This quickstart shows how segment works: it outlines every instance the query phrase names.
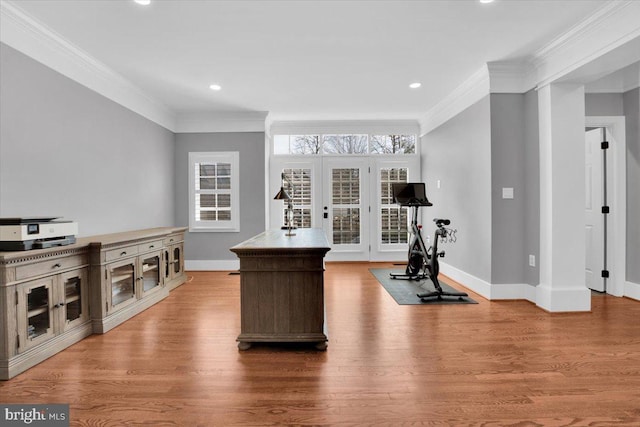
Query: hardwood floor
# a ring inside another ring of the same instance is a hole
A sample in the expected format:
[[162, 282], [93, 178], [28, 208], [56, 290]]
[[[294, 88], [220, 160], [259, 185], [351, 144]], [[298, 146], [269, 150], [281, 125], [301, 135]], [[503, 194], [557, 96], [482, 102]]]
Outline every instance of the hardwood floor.
[[593, 296], [591, 313], [550, 314], [525, 301], [488, 301], [471, 292], [478, 305], [397, 305], [367, 270], [391, 264], [328, 263], [325, 275], [325, 294], [329, 344], [326, 353], [300, 346], [257, 346], [240, 353], [235, 340], [240, 330], [239, 276], [221, 272], [188, 272], [192, 280], [171, 292], [168, 298], [106, 334], [93, 335], [9, 381], [0, 382], [0, 403], [69, 403], [71, 408], [71, 425], [104, 426], [356, 425], [505, 426], [640, 426], [640, 302], [624, 298]]

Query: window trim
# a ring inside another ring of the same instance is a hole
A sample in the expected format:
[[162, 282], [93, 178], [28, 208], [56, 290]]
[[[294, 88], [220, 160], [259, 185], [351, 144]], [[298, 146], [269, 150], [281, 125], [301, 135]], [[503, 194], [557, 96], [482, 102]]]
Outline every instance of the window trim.
[[[239, 166], [239, 152], [189, 152], [188, 158], [189, 200], [189, 232], [240, 232], [240, 227]], [[195, 217], [196, 211], [195, 201], [197, 192], [195, 188], [196, 178], [195, 164], [204, 162], [219, 163], [231, 163], [231, 221], [197, 221]]]

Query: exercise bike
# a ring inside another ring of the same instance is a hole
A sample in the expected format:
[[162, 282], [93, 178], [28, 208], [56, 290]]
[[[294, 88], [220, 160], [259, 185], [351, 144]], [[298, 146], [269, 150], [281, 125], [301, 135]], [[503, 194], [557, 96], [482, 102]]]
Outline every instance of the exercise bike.
[[469, 294], [456, 291], [444, 291], [438, 281], [439, 267], [438, 258], [445, 256], [444, 251], [438, 252], [438, 240], [448, 238], [452, 232], [446, 226], [450, 225], [450, 219], [435, 218], [436, 229], [434, 233], [433, 245], [427, 250], [421, 232], [421, 227], [418, 223], [418, 208], [432, 206], [426, 196], [424, 183], [408, 183], [404, 184], [392, 184], [394, 202], [404, 207], [412, 208], [411, 237], [408, 254], [408, 259], [405, 274], [390, 273], [390, 277], [394, 279], [409, 280], [417, 280], [430, 279], [435, 287], [434, 291], [416, 294], [425, 303], [433, 296], [440, 300], [444, 297], [456, 297], [461, 300]]

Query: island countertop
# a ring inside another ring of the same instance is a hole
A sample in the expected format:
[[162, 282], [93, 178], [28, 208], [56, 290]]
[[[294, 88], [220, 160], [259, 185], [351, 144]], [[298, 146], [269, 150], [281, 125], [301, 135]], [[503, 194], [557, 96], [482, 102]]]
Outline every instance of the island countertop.
[[330, 245], [323, 230], [316, 228], [293, 229], [294, 236], [286, 236], [287, 230], [268, 230], [230, 248], [231, 252], [238, 253], [248, 251], [252, 251], [282, 249], [293, 250], [323, 249], [330, 250]]

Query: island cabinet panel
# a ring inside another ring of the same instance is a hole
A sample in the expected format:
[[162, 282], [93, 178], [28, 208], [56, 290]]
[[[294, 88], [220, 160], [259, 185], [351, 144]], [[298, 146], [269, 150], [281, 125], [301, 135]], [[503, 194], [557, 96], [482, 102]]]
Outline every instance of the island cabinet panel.
[[319, 229], [296, 229], [296, 236], [286, 236], [284, 230], [270, 230], [231, 248], [238, 256], [240, 260], [241, 300], [241, 332], [237, 339], [241, 350], [249, 349], [252, 342], [315, 342], [318, 349], [326, 349], [328, 339], [325, 319], [324, 300], [324, 257], [330, 248], [323, 231]]

